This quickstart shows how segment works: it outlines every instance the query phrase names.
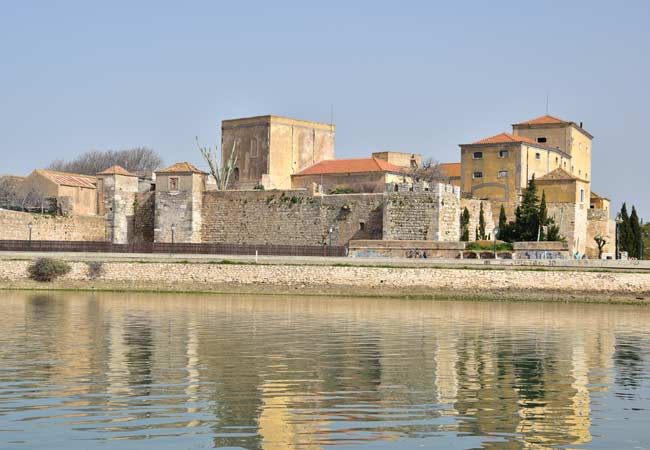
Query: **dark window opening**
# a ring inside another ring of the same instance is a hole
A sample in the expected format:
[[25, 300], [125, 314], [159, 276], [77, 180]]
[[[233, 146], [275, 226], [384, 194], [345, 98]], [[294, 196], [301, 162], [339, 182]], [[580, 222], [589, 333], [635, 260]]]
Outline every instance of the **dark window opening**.
[[360, 222], [359, 225], [359, 229], [360, 231], [364, 231], [365, 229], [365, 224], [364, 222]]
[[473, 154], [473, 158], [476, 159], [482, 159], [483, 157], [483, 152], [474, 152]]
[[538, 143], [545, 143], [547, 142], [547, 138], [545, 137], [538, 137], [537, 140]]

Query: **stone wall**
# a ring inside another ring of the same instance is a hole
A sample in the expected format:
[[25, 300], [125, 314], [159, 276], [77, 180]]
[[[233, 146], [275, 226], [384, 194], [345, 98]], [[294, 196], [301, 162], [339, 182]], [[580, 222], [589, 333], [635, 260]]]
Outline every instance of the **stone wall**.
[[485, 201], [474, 199], [469, 199], [463, 198], [460, 202], [461, 215], [465, 208], [467, 208], [470, 214], [469, 227], [468, 225], [469, 235], [469, 241], [477, 241], [476, 232], [479, 226], [480, 210], [481, 205], [483, 203], [486, 233], [490, 239], [494, 239], [494, 232], [495, 226], [492, 209], [490, 201]]
[[203, 201], [201, 238], [204, 242], [254, 244], [303, 245], [321, 245], [330, 243], [330, 228], [332, 245], [346, 245], [350, 239], [382, 239], [382, 214], [383, 194], [312, 195], [306, 190], [271, 191], [217, 191], [205, 192]]
[[138, 178], [134, 176], [112, 175], [101, 175], [99, 184], [100, 197], [102, 201], [102, 206], [99, 210], [106, 215], [108, 238], [111, 242], [119, 244], [124, 244], [132, 241], [134, 230], [135, 201], [138, 190]]
[[614, 256], [616, 244], [616, 225], [614, 220], [610, 219], [608, 210], [598, 209], [588, 209], [587, 216], [587, 226], [586, 249], [586, 253], [589, 258], [598, 258], [598, 247], [594, 238], [599, 235], [603, 237], [608, 243], [602, 248], [603, 256]]
[[565, 238], [568, 245], [568, 250], [573, 254], [576, 252], [584, 254], [586, 250], [587, 232], [587, 210], [584, 205], [573, 203], [551, 203], [547, 203], [548, 217], [553, 218], [560, 231], [560, 235]]
[[154, 242], [154, 227], [155, 191], [150, 191], [148, 192], [137, 193], [134, 211], [134, 221], [133, 232], [131, 241], [139, 243], [142, 242]]
[[93, 216], [51, 216], [4, 210], [0, 210], [0, 240], [29, 240], [29, 234], [28, 224], [32, 222], [32, 240], [85, 241], [106, 241], [106, 225], [103, 217]]
[[400, 258], [423, 259], [446, 258], [460, 258], [466, 246], [464, 242], [447, 242], [415, 240], [417, 241], [397, 240], [390, 241], [386, 240], [355, 240], [349, 242], [349, 256], [357, 258], [372, 258], [385, 257]]
[[384, 199], [383, 240], [418, 240], [441, 241], [458, 241], [460, 237], [460, 193], [459, 188], [449, 185], [437, 184], [427, 187], [420, 183], [410, 184], [388, 184]]

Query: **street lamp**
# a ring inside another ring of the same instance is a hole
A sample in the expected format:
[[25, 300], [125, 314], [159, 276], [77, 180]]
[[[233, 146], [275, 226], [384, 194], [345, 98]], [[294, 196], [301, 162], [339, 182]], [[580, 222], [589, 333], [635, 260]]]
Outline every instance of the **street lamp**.
[[29, 231], [29, 245], [31, 248], [32, 237], [32, 233], [33, 223], [29, 222], [27, 226]]
[[174, 235], [176, 227], [175, 223], [174, 225], [173, 223], [171, 226], [171, 245], [170, 254], [173, 253], [174, 239]]
[[331, 253], [332, 237], [332, 235], [333, 231], [334, 233], [334, 227], [332, 226], [331, 225], [328, 231], [329, 246], [328, 253], [328, 257]]
[[496, 227], [493, 232], [494, 232], [494, 248], [493, 246], [494, 254], [494, 258], [497, 259], [497, 237], [499, 232], [499, 228], [497, 227]]

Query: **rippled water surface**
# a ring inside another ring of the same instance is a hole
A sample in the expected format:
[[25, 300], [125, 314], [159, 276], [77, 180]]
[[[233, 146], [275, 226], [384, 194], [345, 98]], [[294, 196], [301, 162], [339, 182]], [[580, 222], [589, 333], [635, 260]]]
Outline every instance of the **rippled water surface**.
[[101, 294], [39, 294], [0, 292], [0, 447], [22, 449], [154, 449], [175, 448], [317, 449], [334, 446], [340, 449], [492, 448], [519, 449], [567, 448], [650, 449], [650, 308], [631, 306], [415, 301], [376, 299], [342, 299]]

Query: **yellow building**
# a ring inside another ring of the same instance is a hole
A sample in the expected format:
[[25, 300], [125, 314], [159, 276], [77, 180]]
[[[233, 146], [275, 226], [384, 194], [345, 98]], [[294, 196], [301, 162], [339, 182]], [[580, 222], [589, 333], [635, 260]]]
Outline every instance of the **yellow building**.
[[40, 169], [36, 169], [22, 181], [19, 187], [19, 195], [25, 197], [32, 193], [43, 199], [56, 199], [59, 208], [65, 213], [75, 215], [98, 215], [97, 182], [96, 177], [78, 174]]
[[266, 189], [291, 189], [291, 175], [296, 173], [323, 160], [334, 160], [334, 147], [335, 125], [299, 120], [270, 115], [222, 121], [222, 160], [227, 162], [234, 147], [237, 159], [232, 177], [232, 187], [239, 189], [251, 189], [262, 185]]

